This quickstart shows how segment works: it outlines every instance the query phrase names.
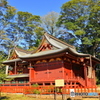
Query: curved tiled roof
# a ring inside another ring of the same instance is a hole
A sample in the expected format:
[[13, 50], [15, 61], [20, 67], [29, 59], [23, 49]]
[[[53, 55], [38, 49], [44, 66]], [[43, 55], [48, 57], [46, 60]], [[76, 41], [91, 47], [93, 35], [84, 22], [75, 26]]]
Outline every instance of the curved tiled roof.
[[58, 39], [46, 33], [44, 35], [45, 37], [50, 43], [56, 47], [60, 48], [58, 49], [68, 47], [74, 49], [75, 51], [75, 47], [71, 45], [69, 45], [69, 44]]
[[15, 62], [22, 61], [20, 58], [16, 58], [18, 59], [8, 60], [4, 61], [3, 64], [6, 64], [11, 62]]
[[87, 54], [79, 53], [72, 49], [68, 47], [64, 48], [62, 48], [54, 50], [51, 50], [39, 52], [32, 54], [28, 54], [24, 56], [18, 56], [21, 58], [37, 58], [38, 57], [50, 55], [63, 52], [63, 51], [67, 52], [68, 51], [72, 53], [77, 56], [89, 56], [89, 54]]
[[18, 78], [25, 77], [29, 77], [29, 74], [18, 74], [16, 75], [8, 75], [7, 78]]
[[[46, 56], [59, 53], [64, 52], [69, 52], [76, 56], [87, 57], [91, 56], [93, 59], [100, 61], [100, 60], [94, 57], [89, 54], [78, 53], [75, 48], [75, 47], [68, 44], [50, 35], [46, 33], [45, 33], [42, 40], [40, 45], [37, 49], [37, 50], [33, 52], [34, 51], [30, 51], [32, 52], [24, 50], [17, 48], [15, 48], [15, 51], [19, 58], [19, 59], [8, 60], [3, 62], [4, 63], [12, 62], [16, 61], [20, 61], [21, 59], [30, 58], [35, 58], [39, 57]], [[50, 44], [56, 48], [54, 49], [43, 51], [38, 51], [39, 49], [45, 41], [43, 40], [45, 40]]]

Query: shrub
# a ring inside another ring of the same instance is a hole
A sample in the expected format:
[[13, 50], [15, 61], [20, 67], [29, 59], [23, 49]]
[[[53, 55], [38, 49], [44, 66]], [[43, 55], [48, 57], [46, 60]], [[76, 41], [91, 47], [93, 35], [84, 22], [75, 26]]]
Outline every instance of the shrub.
[[38, 89], [33, 89], [33, 94], [40, 94], [41, 93], [38, 88], [40, 86], [38, 84], [34, 84], [31, 86]]

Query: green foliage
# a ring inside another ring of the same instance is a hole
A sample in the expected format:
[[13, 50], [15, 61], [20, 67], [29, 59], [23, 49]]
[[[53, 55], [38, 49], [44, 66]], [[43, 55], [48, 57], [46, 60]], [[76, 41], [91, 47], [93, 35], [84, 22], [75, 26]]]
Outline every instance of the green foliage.
[[85, 33], [85, 31], [83, 30], [78, 30], [74, 32], [76, 33], [74, 34], [81, 36], [79, 35], [84, 35]]
[[6, 78], [6, 77], [5, 73], [1, 72], [0, 73], [0, 83], [2, 83]]
[[82, 41], [83, 40], [84, 41], [83, 44], [90, 45], [92, 45], [91, 41], [87, 38], [89, 37], [83, 37]]
[[55, 91], [59, 93], [62, 93], [62, 89], [60, 88], [55, 88]]
[[39, 85], [37, 84], [33, 84], [32, 87], [39, 87]]
[[34, 84], [31, 86], [38, 89], [34, 89], [32, 90], [33, 94], [40, 94], [41, 93], [38, 88], [40, 86], [38, 84]]
[[0, 53], [0, 83], [1, 83], [6, 79], [5, 70], [5, 65], [2, 64], [2, 60], [3, 61], [6, 59], [7, 55], [5, 53], [1, 52]]
[[97, 85], [100, 85], [100, 79], [98, 77], [96, 81]]
[[[4, 47], [5, 48], [5, 52], [8, 53], [7, 51], [9, 51], [16, 46], [24, 47], [26, 49], [30, 48], [36, 44], [37, 45], [39, 44], [37, 43], [36, 43], [36, 39], [39, 39], [37, 35], [38, 34], [40, 35], [38, 31], [36, 30], [39, 30], [40, 24], [41, 20], [40, 22], [40, 16], [34, 15], [32, 15], [32, 14], [28, 12], [24, 12], [20, 11], [17, 12], [15, 7], [10, 6], [6, 0], [0, 0], [0, 4], [3, 4], [1, 5], [0, 6], [0, 26], [3, 26], [1, 27], [0, 28], [0, 47]], [[42, 30], [41, 28], [40, 32]], [[0, 50], [1, 52], [1, 48]], [[28, 44], [30, 45], [27, 45]]]
[[78, 29], [78, 26], [71, 22], [67, 22], [66, 24], [65, 22], [65, 26], [70, 30], [74, 30], [73, 29], [75, 30]]
[[[7, 57], [7, 56], [4, 52], [0, 51], [0, 71], [3, 70], [4, 70], [5, 66], [1, 63], [8, 58]], [[3, 68], [2, 69], [2, 67], [3, 67]]]
[[15, 12], [16, 14], [16, 9], [8, 4], [7, 0], [0, 0], [0, 4], [1, 2], [2, 6], [0, 6], [0, 27], [1, 25], [0, 30], [0, 49], [1, 47], [0, 51], [6, 51], [7, 50], [9, 46], [9, 41], [11, 44], [11, 41], [9, 40], [11, 40], [9, 35], [7, 34], [10, 33], [10, 34], [12, 33], [8, 30], [12, 30], [12, 23], [14, 22], [12, 22], [14, 18]]
[[[42, 32], [40, 34], [38, 32], [40, 28], [40, 31], [42, 31], [41, 27], [40, 26], [40, 16], [34, 15], [30, 14], [32, 13], [19, 11], [18, 13], [17, 11], [17, 21], [15, 29], [16, 29], [16, 33], [18, 34], [17, 38], [18, 39], [16, 40], [21, 42], [21, 46], [22, 45], [26, 47], [26, 49], [30, 48], [36, 44], [35, 40], [36, 41], [37, 38], [38, 40], [38, 34], [40, 35]], [[23, 41], [20, 41], [21, 40], [19, 39], [23, 39]], [[20, 42], [16, 42], [18, 43]], [[27, 44], [29, 45], [26, 45]]]
[[57, 37], [62, 33], [65, 31], [61, 29], [63, 28], [59, 28], [56, 24], [58, 20], [59, 16], [59, 13], [55, 12], [50, 12], [44, 16], [41, 17], [41, 26], [44, 30], [46, 32], [56, 37]]
[[68, 33], [73, 33], [68, 35], [73, 35], [74, 39], [73, 37], [74, 42], [72, 42], [74, 46], [75, 45], [78, 48], [80, 52], [88, 53], [94, 56], [97, 56], [98, 52], [99, 54], [98, 50], [100, 47], [100, 38], [99, 40], [100, 36], [100, 23], [99, 25], [100, 19], [100, 1], [98, 0], [70, 0], [70, 1], [65, 3], [65, 4], [62, 5], [61, 10], [61, 15], [57, 23], [58, 26], [63, 26], [68, 31], [70, 32]]
[[41, 93], [38, 89], [34, 89], [33, 92], [33, 94], [40, 94]]

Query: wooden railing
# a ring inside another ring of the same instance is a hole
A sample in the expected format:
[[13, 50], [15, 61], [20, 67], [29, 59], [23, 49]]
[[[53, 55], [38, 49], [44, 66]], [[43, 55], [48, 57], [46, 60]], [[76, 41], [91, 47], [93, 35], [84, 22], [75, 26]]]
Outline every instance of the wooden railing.
[[78, 76], [77, 80], [81, 85], [85, 87], [85, 80], [83, 78], [79, 78]]
[[76, 77], [72, 78], [68, 78], [67, 81], [78, 83], [82, 86], [80, 87], [86, 87], [85, 82], [85, 80], [81, 77]]
[[[65, 94], [70, 94], [70, 89], [71, 89], [73, 88], [69, 88], [63, 87], [61, 88], [57, 87], [57, 88], [48, 86], [44, 87], [43, 86], [41, 87], [24, 86], [16, 86], [18, 87], [14, 86], [5, 87], [7, 86], [1, 86], [0, 88], [1, 92], [10, 93], [16, 93], [31, 94], [54, 94], [55, 90], [57, 94], [58, 93]], [[94, 88], [90, 87], [91, 88], [74, 88], [74, 91], [77, 93], [87, 93], [96, 92], [100, 93], [100, 89], [97, 89], [95, 86]]]
[[29, 83], [10, 83], [8, 84], [2, 84], [0, 85], [6, 87], [9, 86], [7, 87], [12, 86], [29, 86]]

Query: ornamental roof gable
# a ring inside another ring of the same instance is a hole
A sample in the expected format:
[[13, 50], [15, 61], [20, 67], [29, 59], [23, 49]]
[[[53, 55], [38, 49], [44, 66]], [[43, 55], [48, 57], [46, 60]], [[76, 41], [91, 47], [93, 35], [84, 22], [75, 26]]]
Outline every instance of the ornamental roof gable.
[[43, 38], [40, 45], [39, 46], [36, 51], [36, 52], [40, 52], [50, 50], [62, 49], [68, 47], [73, 49], [76, 50], [75, 47], [68, 44], [58, 39], [53, 36], [50, 35], [46, 33], [43, 35]]

